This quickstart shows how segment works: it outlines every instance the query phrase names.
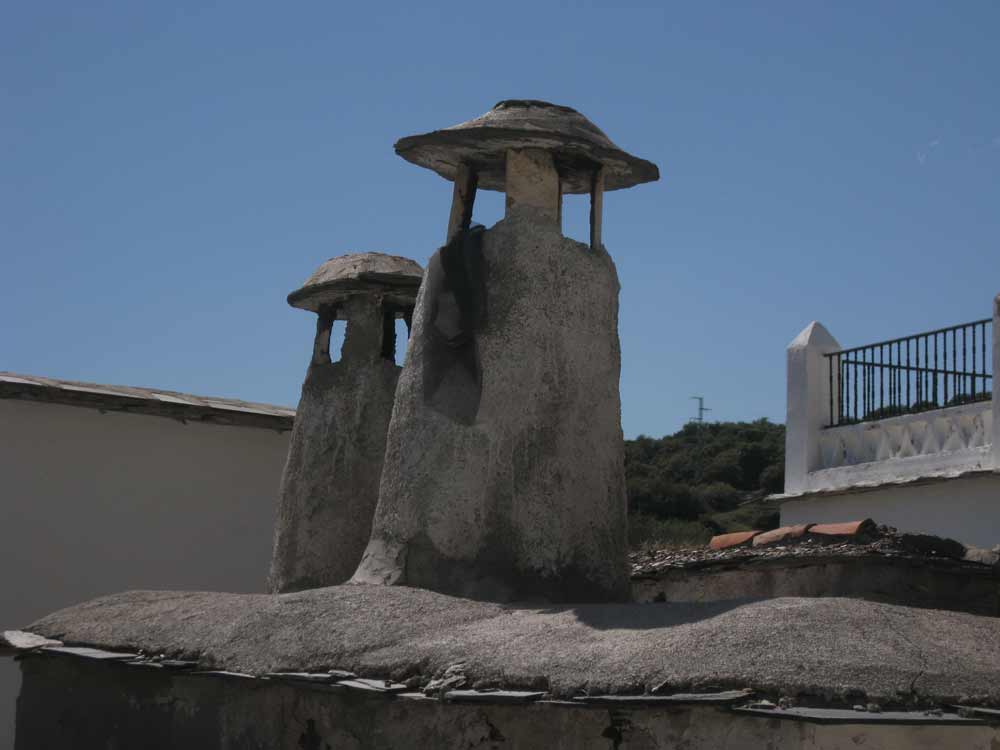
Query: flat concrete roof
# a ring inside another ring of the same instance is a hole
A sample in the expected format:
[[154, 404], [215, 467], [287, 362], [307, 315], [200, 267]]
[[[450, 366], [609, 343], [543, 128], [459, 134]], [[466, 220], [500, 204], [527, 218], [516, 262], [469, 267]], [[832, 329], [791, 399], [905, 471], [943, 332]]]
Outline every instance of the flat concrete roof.
[[166, 390], [114, 385], [97, 384], [6, 372], [0, 372], [0, 398], [84, 407], [105, 411], [123, 412], [173, 418], [178, 420], [264, 428], [286, 431], [291, 429], [295, 413], [293, 408], [218, 397], [198, 396]]

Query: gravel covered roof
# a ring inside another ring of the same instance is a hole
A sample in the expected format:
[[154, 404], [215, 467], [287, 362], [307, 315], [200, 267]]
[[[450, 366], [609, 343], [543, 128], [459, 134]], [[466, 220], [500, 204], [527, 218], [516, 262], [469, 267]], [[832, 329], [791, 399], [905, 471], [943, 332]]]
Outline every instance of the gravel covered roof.
[[856, 702], [859, 695], [887, 704], [966, 702], [1000, 705], [1000, 619], [954, 612], [911, 608], [852, 599], [777, 599], [706, 604], [620, 604], [561, 606], [505, 605], [473, 601], [413, 588], [348, 585], [275, 596], [187, 592], [129, 592], [105, 597], [54, 613], [29, 626], [30, 631], [69, 643], [195, 659], [205, 668], [255, 674], [346, 669], [365, 677], [421, 681], [461, 663], [471, 683], [514, 689], [542, 689], [556, 696], [643, 693], [664, 685], [671, 690], [741, 688], [835, 704]]

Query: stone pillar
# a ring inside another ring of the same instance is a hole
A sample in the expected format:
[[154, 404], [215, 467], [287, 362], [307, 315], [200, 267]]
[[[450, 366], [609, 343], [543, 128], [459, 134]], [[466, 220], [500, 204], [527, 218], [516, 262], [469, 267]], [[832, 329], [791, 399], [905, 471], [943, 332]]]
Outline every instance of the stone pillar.
[[822, 324], [813, 321], [787, 347], [787, 403], [785, 469], [785, 493], [796, 493], [808, 490], [808, 473], [819, 465], [819, 432], [830, 423], [831, 395], [833, 400], [833, 414], [838, 413], [839, 376], [835, 365], [832, 374], [833, 386], [831, 391], [831, 373], [828, 359], [824, 355], [841, 349], [840, 345]]
[[540, 224], [551, 224], [558, 229], [560, 226], [562, 198], [558, 173], [551, 153], [540, 149], [511, 149], [506, 152], [506, 218], [525, 216]]
[[477, 175], [467, 164], [462, 164], [457, 167], [453, 190], [453, 197], [446, 237], [446, 243], [451, 241], [456, 234], [469, 228], [471, 220], [477, 188]]
[[[340, 584], [348, 580], [359, 563], [370, 534], [395, 390], [401, 368], [395, 364], [393, 341], [397, 314], [409, 319], [421, 272], [419, 265], [407, 259], [373, 253], [337, 257], [322, 265], [305, 286], [288, 297], [291, 304], [318, 313], [317, 333], [292, 432], [289, 452], [281, 483], [268, 588], [274, 593]], [[339, 356], [330, 357], [330, 333], [335, 319], [346, 320], [346, 332]]]
[[993, 429], [992, 442], [992, 450], [994, 471], [1000, 472], [1000, 294], [993, 301], [992, 344], [993, 348], [992, 355], [992, 425]]
[[592, 249], [597, 250], [602, 247], [603, 204], [605, 168], [601, 166], [594, 170], [590, 196], [591, 201], [590, 210], [590, 244]]

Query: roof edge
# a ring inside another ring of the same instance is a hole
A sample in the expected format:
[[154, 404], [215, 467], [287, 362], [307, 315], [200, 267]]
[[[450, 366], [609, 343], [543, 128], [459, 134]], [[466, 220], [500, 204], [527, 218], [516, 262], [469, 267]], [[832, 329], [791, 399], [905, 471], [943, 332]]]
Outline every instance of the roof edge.
[[271, 429], [282, 432], [291, 430], [296, 412], [293, 408], [225, 398], [198, 396], [177, 392], [125, 386], [105, 385], [4, 372], [0, 372], [0, 400], [18, 400], [95, 409], [101, 411], [128, 413], [170, 418], [178, 421]]

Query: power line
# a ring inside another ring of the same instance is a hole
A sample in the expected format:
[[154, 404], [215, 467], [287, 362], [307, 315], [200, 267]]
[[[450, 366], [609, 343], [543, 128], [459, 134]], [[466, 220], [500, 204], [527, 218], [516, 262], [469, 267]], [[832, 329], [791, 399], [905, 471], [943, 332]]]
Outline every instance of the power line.
[[699, 424], [704, 423], [704, 413], [712, 410], [704, 406], [704, 396], [692, 396], [691, 399], [698, 401], [698, 408], [697, 406], [698, 416], [691, 420]]

